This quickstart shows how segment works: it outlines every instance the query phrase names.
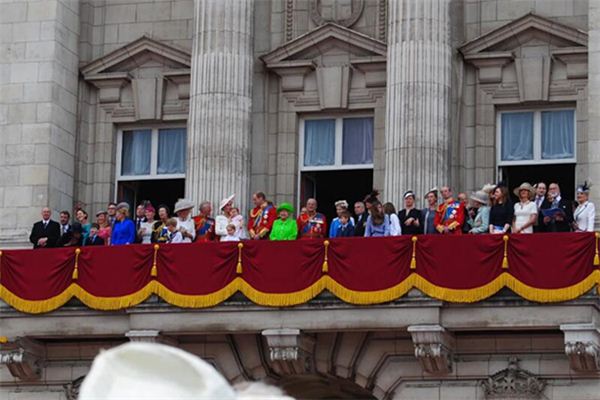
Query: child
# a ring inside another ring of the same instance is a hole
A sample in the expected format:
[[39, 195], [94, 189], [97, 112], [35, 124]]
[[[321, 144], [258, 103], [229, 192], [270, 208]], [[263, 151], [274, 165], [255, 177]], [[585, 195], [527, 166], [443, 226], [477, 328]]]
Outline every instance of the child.
[[183, 243], [183, 237], [181, 233], [177, 228], [178, 222], [176, 218], [171, 218], [167, 220], [166, 225], [168, 232], [168, 236], [167, 243]]
[[247, 237], [243, 234], [245, 233], [244, 226], [244, 218], [240, 213], [239, 208], [235, 207], [233, 207], [230, 212], [230, 221], [235, 227], [236, 231], [236, 235], [239, 239], [243, 239]]
[[240, 239], [237, 233], [236, 227], [237, 226], [232, 223], [231, 223], [226, 226], [227, 235], [221, 238], [221, 242], [233, 242], [240, 241]]
[[340, 213], [339, 218], [339, 225], [335, 234], [335, 237], [350, 237], [354, 236], [354, 226], [351, 222], [351, 218], [350, 214], [346, 209]]
[[89, 235], [84, 242], [85, 247], [86, 246], [93, 246], [104, 245], [105, 243], [103, 238], [101, 238], [98, 234], [99, 228], [99, 224], [95, 223], [92, 223], [90, 229]]

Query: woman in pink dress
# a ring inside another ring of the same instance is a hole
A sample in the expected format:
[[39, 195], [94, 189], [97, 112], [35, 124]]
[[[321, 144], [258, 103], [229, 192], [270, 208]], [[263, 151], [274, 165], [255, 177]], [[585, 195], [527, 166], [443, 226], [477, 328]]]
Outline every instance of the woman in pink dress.
[[105, 245], [110, 245], [111, 231], [111, 226], [108, 220], [106, 211], [100, 211], [96, 213], [96, 221], [99, 226], [99, 229], [97, 235], [103, 239]]

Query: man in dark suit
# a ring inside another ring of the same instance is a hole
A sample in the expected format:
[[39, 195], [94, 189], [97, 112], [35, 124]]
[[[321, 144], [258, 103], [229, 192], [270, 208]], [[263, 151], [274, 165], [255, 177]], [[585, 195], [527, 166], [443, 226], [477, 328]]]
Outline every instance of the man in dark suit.
[[34, 224], [29, 238], [35, 249], [36, 248], [46, 248], [55, 247], [60, 236], [60, 225], [55, 221], [51, 220], [51, 211], [48, 207], [42, 208], [42, 220], [37, 222]]
[[356, 201], [354, 205], [354, 211], [356, 216], [355, 223], [354, 232], [354, 236], [359, 237], [364, 236], [365, 232], [366, 222], [368, 217], [368, 213], [366, 210], [364, 202], [360, 201]]
[[[559, 185], [556, 183], [551, 183], [548, 188], [548, 195], [541, 205], [539, 212], [539, 225], [542, 229], [543, 232], [570, 232], [573, 219], [573, 213], [572, 202], [562, 198]], [[551, 216], [544, 216], [544, 210], [556, 209], [557, 211]]]

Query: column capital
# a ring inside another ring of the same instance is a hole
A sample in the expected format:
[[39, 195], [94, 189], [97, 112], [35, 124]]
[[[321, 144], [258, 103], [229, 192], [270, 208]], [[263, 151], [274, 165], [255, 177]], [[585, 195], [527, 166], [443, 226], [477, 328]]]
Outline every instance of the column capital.
[[569, 359], [571, 369], [581, 372], [596, 372], [600, 371], [600, 328], [593, 323], [584, 323], [580, 324], [564, 324], [559, 327], [564, 334], [565, 353]]
[[314, 348], [315, 342], [314, 338], [303, 333], [299, 329], [283, 328], [277, 329], [267, 329], [262, 331], [262, 336], [264, 336], [269, 350], [270, 360], [277, 373], [284, 375], [310, 373], [315, 371], [314, 358]]
[[449, 374], [452, 370], [452, 355], [455, 348], [455, 340], [452, 334], [439, 325], [414, 325], [408, 327], [408, 332], [411, 334], [415, 350], [415, 356], [421, 364], [424, 371], [431, 374], [440, 375]]
[[46, 353], [45, 346], [41, 343], [35, 340], [27, 338], [18, 338], [14, 341], [9, 341], [0, 345], [0, 365], [6, 365], [12, 376], [23, 381], [35, 381], [41, 378], [43, 366], [43, 362], [46, 357]]

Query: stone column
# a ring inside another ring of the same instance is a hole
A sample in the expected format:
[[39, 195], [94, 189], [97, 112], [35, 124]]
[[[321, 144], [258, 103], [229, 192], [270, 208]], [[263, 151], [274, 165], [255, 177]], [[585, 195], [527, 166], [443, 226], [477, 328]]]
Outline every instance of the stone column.
[[391, 0], [389, 4], [387, 70], [387, 80], [385, 174], [383, 198], [401, 208], [403, 192], [413, 190], [420, 199], [431, 187], [449, 184], [449, 161], [451, 74], [452, 59], [450, 5], [451, 0]]
[[600, 130], [596, 127], [600, 126], [600, 110], [597, 106], [600, 102], [600, 0], [590, 0], [588, 18], [589, 23], [588, 40], [588, 139], [587, 147], [588, 171], [588, 176], [581, 177], [581, 181], [586, 180], [590, 181], [594, 184], [591, 189], [590, 200], [597, 206], [595, 227], [598, 227], [600, 219], [600, 213], [598, 210], [600, 203]]
[[188, 142], [186, 188], [186, 196], [197, 203], [206, 200], [212, 201], [215, 212], [221, 198], [236, 193], [236, 204], [245, 210], [248, 199], [250, 169], [249, 165], [252, 97], [253, 47], [253, 26], [254, 0], [195, 0], [195, 22], [190, 91], [190, 117], [188, 123]]

